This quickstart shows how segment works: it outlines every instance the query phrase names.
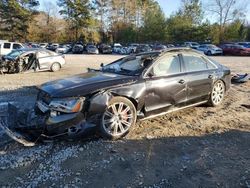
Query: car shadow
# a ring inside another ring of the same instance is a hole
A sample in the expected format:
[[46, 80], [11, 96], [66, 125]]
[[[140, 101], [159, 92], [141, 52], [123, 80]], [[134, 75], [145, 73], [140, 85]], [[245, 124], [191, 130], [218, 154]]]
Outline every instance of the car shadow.
[[[237, 130], [229, 130], [228, 132], [209, 134], [201, 136], [186, 136], [153, 138], [144, 138], [136, 140], [128, 138], [116, 141], [111, 141], [100, 139], [80, 140], [72, 142], [64, 141], [54, 143], [53, 148], [58, 148], [62, 151], [75, 146], [79, 146], [79, 150], [73, 156], [62, 162], [61, 167], [63, 169], [72, 172], [72, 179], [76, 172], [81, 172], [79, 176], [82, 182], [89, 181], [84, 187], [175, 187], [247, 187], [250, 180], [250, 175], [249, 171], [250, 167], [250, 152], [249, 148], [250, 132]], [[50, 151], [49, 155], [46, 157], [46, 161], [50, 160], [48, 156], [56, 155], [57, 150], [55, 149]], [[0, 185], [4, 185], [5, 179], [1, 178]], [[7, 176], [4, 171], [1, 171], [3, 177]], [[23, 171], [31, 169], [32, 164], [27, 168]], [[32, 148], [24, 148], [24, 150], [32, 150]], [[113, 177], [119, 176], [119, 179]], [[70, 177], [66, 178], [70, 181]]]

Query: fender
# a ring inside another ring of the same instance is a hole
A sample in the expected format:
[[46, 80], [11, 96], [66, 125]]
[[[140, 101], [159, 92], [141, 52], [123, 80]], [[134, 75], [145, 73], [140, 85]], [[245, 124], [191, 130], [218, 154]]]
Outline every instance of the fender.
[[137, 110], [137, 111], [141, 111], [145, 103], [146, 87], [145, 83], [144, 81], [131, 85], [127, 85], [115, 88], [109, 89], [105, 91], [100, 91], [90, 98], [89, 103], [88, 113], [89, 115], [96, 114], [102, 114], [105, 110], [108, 105], [110, 100], [114, 97], [116, 96], [120, 96], [125, 97], [131, 100], [135, 106]]

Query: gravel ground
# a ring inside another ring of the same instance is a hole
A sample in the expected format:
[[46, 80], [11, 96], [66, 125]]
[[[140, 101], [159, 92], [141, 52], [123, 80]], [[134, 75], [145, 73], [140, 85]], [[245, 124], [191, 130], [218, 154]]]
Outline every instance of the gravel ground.
[[[69, 141], [56, 141], [49, 143], [41, 143], [31, 148], [27, 148], [15, 142], [6, 142], [8, 138], [0, 133], [0, 187], [7, 187], [149, 187], [153, 188], [166, 187], [250, 187], [250, 109], [243, 105], [250, 105], [250, 82], [239, 85], [233, 85], [222, 105], [216, 108], [211, 108], [203, 106], [188, 109], [145, 121], [138, 122], [136, 127], [122, 140], [113, 142], [100, 139]], [[98, 68], [101, 63], [106, 63], [121, 57], [112, 55], [66, 55], [67, 64], [63, 70], [55, 73], [45, 72], [24, 74], [0, 75], [0, 102], [12, 102], [24, 108], [32, 108], [37, 92], [34, 86], [52, 80], [84, 72], [87, 67]], [[212, 57], [219, 62], [231, 68], [232, 72], [250, 73], [250, 57]]]

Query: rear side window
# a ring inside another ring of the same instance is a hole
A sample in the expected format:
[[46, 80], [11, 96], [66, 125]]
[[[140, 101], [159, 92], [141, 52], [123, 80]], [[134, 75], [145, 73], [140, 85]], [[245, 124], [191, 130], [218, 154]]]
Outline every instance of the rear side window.
[[19, 49], [23, 47], [19, 44], [13, 44], [13, 49]]
[[11, 43], [4, 43], [3, 48], [6, 49], [10, 49], [11, 45]]
[[179, 60], [179, 56], [177, 55], [169, 55], [167, 56], [162, 58], [153, 68], [153, 72], [155, 76], [162, 76], [174, 74], [182, 72], [181, 71], [181, 65]]
[[207, 70], [207, 64], [205, 60], [204, 60], [200, 57], [195, 56], [191, 55], [183, 55], [184, 60], [186, 69], [187, 72], [198, 71]]
[[37, 54], [38, 58], [47, 57], [51, 55], [46, 51], [39, 51]]

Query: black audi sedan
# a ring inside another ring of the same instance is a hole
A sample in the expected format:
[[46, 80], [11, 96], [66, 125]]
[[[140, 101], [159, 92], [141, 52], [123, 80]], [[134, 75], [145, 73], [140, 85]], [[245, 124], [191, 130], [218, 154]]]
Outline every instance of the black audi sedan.
[[122, 137], [128, 133], [131, 127], [135, 126], [137, 119], [145, 119], [154, 117], [185, 108], [206, 103], [211, 106], [216, 106], [221, 104], [226, 93], [230, 87], [230, 70], [226, 67], [218, 63], [197, 51], [187, 48], [173, 48], [163, 52], [152, 52], [133, 55], [122, 58], [105, 66], [101, 66], [100, 70], [89, 69], [88, 72], [71, 77], [46, 83], [40, 86], [35, 109], [39, 122], [35, 124], [37, 129], [39, 129], [41, 134], [47, 137], [53, 137], [61, 135], [73, 136], [82, 135], [91, 131], [99, 132], [104, 137], [110, 139], [117, 139]]

